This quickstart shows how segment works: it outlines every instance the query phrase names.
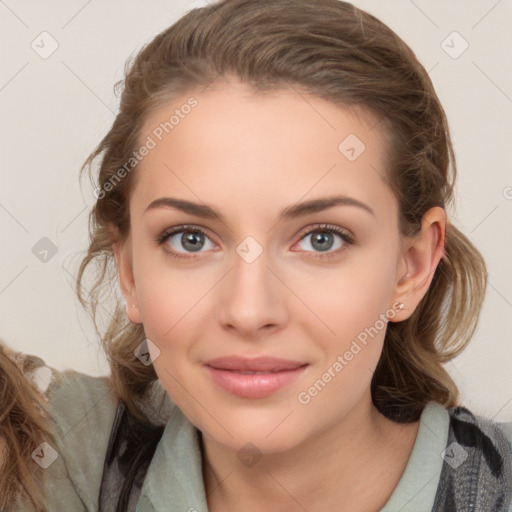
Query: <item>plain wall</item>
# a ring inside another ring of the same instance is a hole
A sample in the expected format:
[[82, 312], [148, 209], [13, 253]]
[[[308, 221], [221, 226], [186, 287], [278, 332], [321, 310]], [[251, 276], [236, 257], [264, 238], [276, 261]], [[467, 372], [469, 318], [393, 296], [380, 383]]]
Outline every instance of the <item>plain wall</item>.
[[[0, 70], [0, 170], [0, 228], [2, 236], [0, 259], [0, 336], [13, 348], [38, 355], [56, 369], [71, 368], [94, 375], [106, 374], [108, 369], [91, 322], [72, 292], [78, 263], [87, 245], [87, 214], [94, 198], [85, 180], [80, 191], [78, 176], [80, 165], [110, 127], [119, 102], [113, 92], [113, 83], [122, 78], [125, 60], [158, 33], [190, 9], [207, 3], [170, 0], [89, 2], [64, 0], [44, 2], [14, 0], [0, 3], [0, 24], [2, 63]], [[467, 350], [446, 366], [461, 389], [463, 403], [475, 412], [502, 421], [512, 421], [512, 272], [512, 177], [509, 153], [512, 142], [512, 76], [510, 60], [512, 53], [512, 5], [511, 1], [482, 0], [471, 2], [460, 0], [397, 0], [390, 2], [367, 0], [354, 2], [383, 20], [410, 45], [431, 76], [448, 116], [459, 169], [456, 212], [450, 212], [453, 222], [465, 232], [486, 258], [489, 271], [489, 284], [479, 327]], [[46, 58], [39, 56], [52, 49], [52, 44], [58, 44], [56, 51]]]

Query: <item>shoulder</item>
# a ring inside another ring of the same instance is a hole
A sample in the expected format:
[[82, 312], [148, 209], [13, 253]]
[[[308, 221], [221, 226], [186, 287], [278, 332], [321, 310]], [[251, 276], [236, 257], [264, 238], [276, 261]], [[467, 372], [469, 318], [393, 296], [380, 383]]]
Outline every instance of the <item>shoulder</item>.
[[[496, 424], [498, 425], [498, 427], [502, 430], [504, 434], [509, 446], [511, 463], [512, 465], [512, 422], [500, 422]], [[512, 512], [512, 502], [511, 504], [508, 512]]]
[[503, 432], [506, 438], [512, 453], [512, 421], [510, 422], [498, 422], [497, 425]]
[[501, 424], [494, 421], [490, 418], [480, 415], [474, 413], [467, 408], [462, 406], [458, 406], [447, 409], [450, 416], [450, 427], [453, 432], [455, 438], [462, 446], [473, 447], [479, 447], [485, 456], [490, 460], [496, 457], [496, 451], [501, 455], [510, 455], [510, 448], [512, 433], [511, 424]]
[[[41, 358], [32, 355], [18, 354], [17, 361], [26, 377], [35, 384], [46, 400], [51, 419], [56, 429], [68, 440], [88, 432], [86, 427], [94, 427], [95, 439], [103, 432], [104, 427], [111, 426], [117, 405], [117, 399], [108, 377], [94, 377], [72, 370], [59, 371], [47, 365]], [[86, 435], [83, 441], [90, 437]]]
[[436, 498], [436, 506], [456, 509], [489, 510], [508, 512], [512, 498], [512, 469], [510, 437], [499, 424], [484, 416], [475, 414], [466, 407], [459, 406], [446, 409], [450, 417], [447, 447], [442, 456], [444, 460], [439, 489]]
[[43, 360], [35, 356], [18, 354], [17, 362], [26, 377], [33, 382], [43, 395], [47, 404], [53, 439], [43, 443], [36, 449], [34, 460], [44, 467], [49, 509], [53, 511], [67, 510], [86, 511], [97, 510], [98, 495], [106, 452], [117, 406], [116, 395], [107, 377], [94, 377], [72, 370], [59, 371], [45, 364]]

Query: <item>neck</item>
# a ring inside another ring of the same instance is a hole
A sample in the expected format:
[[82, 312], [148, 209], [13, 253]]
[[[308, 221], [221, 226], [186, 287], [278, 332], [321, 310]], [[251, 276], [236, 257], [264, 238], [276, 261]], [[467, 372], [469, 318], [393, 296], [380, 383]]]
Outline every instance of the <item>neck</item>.
[[403, 473], [415, 441], [419, 423], [400, 424], [390, 421], [377, 411], [370, 399], [357, 404], [346, 416], [325, 430], [311, 435], [299, 445], [284, 452], [263, 454], [256, 462], [243, 465], [236, 452], [203, 435], [203, 475], [209, 510], [213, 512], [243, 510], [248, 512], [266, 510], [282, 511], [331, 509], [352, 512], [378, 510], [385, 505]]

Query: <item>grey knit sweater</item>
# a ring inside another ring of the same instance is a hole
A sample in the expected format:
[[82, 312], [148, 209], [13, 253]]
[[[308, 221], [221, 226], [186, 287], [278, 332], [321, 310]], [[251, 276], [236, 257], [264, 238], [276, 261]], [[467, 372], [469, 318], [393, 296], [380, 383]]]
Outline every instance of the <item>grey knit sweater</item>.
[[509, 512], [512, 498], [512, 478], [510, 446], [502, 430], [492, 421], [484, 417], [476, 416], [463, 406], [449, 409], [450, 419], [448, 441], [439, 486], [436, 494], [433, 511], [462, 512], [470, 511], [481, 512]]
[[[87, 376], [73, 371], [59, 372], [46, 366], [41, 359], [29, 356], [39, 376], [35, 381], [49, 402], [51, 415], [55, 422], [55, 443], [53, 453], [56, 457], [45, 470], [49, 512], [106, 512], [113, 511], [162, 512], [170, 510], [207, 510], [201, 471], [200, 438], [195, 427], [172, 402], [163, 388], [156, 382], [150, 398], [142, 403], [148, 421], [142, 424], [132, 417], [118, 400], [107, 378]], [[414, 453], [398, 487], [386, 506], [386, 512], [467, 512], [512, 512], [512, 423], [499, 425], [489, 419], [475, 415], [462, 406], [448, 409], [432, 402], [425, 407]], [[26, 504], [9, 508], [7, 512], [27, 512]], [[434, 484], [426, 491], [422, 476]], [[36, 375], [31, 373], [28, 377], [33, 381]], [[118, 508], [120, 498], [124, 505]], [[48, 380], [48, 371], [53, 377]]]
[[[443, 455], [444, 460], [432, 512], [512, 512], [512, 472], [511, 447], [502, 429], [490, 419], [474, 415], [464, 407], [448, 408], [450, 418], [447, 447]], [[162, 434], [162, 428], [155, 427], [153, 433], [145, 432], [156, 442], [146, 446], [146, 454], [141, 454], [141, 438], [145, 437], [144, 430], [149, 427], [139, 424], [128, 412], [123, 405], [119, 404], [107, 452], [100, 493], [100, 512], [134, 511], [148, 466], [157, 442]], [[140, 465], [135, 474], [130, 475], [133, 479], [129, 486], [123, 486], [129, 468], [133, 469], [134, 463]], [[126, 454], [131, 454], [138, 460], [126, 459]], [[120, 510], [115, 506], [120, 502], [126, 503]], [[134, 435], [138, 428], [141, 432], [141, 436]]]

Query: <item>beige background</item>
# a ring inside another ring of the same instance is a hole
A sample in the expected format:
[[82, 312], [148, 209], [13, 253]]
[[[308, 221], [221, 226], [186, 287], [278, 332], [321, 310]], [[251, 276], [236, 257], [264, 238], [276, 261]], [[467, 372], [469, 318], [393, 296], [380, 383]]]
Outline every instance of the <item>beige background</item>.
[[[0, 336], [16, 349], [39, 355], [58, 370], [69, 367], [95, 375], [106, 374], [107, 368], [92, 326], [73, 295], [73, 276], [87, 241], [87, 211], [93, 199], [85, 181], [81, 192], [78, 183], [78, 168], [112, 122], [117, 105], [112, 85], [121, 78], [125, 59], [188, 10], [207, 2], [152, 0], [146, 2], [89, 0], [40, 2], [7, 0], [0, 2], [0, 29], [2, 60], [0, 71], [0, 228], [2, 237], [0, 256]], [[387, 23], [411, 46], [430, 74], [449, 117], [459, 168], [457, 211], [454, 220], [485, 255], [490, 275], [487, 296], [478, 331], [466, 352], [447, 365], [461, 389], [463, 402], [476, 412], [500, 420], [512, 421], [512, 222], [512, 177], [509, 154], [512, 141], [512, 76], [510, 60], [512, 53], [512, 0], [481, 0], [470, 2], [462, 0], [395, 0], [391, 2], [371, 0], [355, 2]], [[58, 252], [41, 253], [49, 247], [47, 237]], [[48, 57], [39, 56], [52, 49], [52, 44], [59, 47]], [[33, 252], [48, 259], [44, 263]]]

